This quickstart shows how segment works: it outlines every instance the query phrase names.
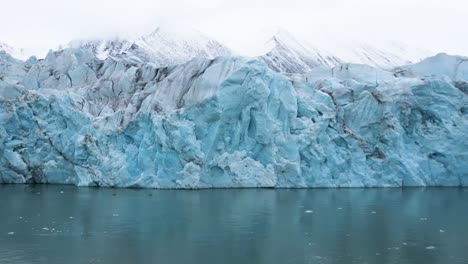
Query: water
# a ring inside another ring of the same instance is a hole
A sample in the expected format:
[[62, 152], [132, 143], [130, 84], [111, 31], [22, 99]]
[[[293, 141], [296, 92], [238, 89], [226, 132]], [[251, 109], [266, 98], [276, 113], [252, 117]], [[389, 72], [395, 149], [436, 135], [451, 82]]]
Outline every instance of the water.
[[335, 189], [279, 190], [261, 189], [233, 190], [173, 191], [122, 189], [79, 188], [68, 186], [9, 186], [0, 186], [0, 263], [43, 263], [47, 264], [62, 263], [246, 263], [398, 263], [445, 264], [468, 263], [468, 189], [447, 188], [373, 189]]

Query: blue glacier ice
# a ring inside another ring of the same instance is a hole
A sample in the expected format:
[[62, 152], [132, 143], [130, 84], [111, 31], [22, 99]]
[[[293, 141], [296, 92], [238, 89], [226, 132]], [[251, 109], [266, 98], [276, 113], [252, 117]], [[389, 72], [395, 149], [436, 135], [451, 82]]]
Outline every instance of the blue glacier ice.
[[91, 186], [167, 188], [258, 187], [463, 186], [468, 186], [468, 58], [441, 54], [414, 64], [387, 71], [364, 65], [346, 64], [331, 68], [318, 67], [305, 74], [284, 74], [271, 70], [263, 62], [242, 57], [195, 58], [183, 64], [163, 67], [123, 54], [100, 60], [89, 49], [69, 49], [51, 51], [43, 61], [32, 57], [26, 61], [17, 60], [0, 51], [0, 183], [57, 183]]

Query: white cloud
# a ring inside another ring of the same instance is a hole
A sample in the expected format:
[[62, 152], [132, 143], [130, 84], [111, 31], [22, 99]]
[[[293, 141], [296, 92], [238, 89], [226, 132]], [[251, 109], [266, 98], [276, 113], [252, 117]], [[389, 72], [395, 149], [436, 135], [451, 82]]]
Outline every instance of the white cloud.
[[173, 23], [190, 25], [240, 51], [246, 51], [254, 41], [258, 41], [258, 31], [273, 26], [280, 26], [298, 35], [304, 36], [313, 41], [314, 36], [327, 34], [341, 38], [367, 39], [372, 38], [396, 40], [434, 50], [468, 55], [468, 31], [466, 27], [466, 12], [468, 5], [467, 0], [299, 0], [232, 0], [228, 1], [216, 0], [201, 0], [195, 1], [181, 0], [42, 0], [2, 0], [2, 14], [0, 18], [0, 41], [35, 51], [43, 51], [67, 42], [71, 39], [111, 35], [120, 33], [136, 35], [148, 32], [160, 24], [169, 24]]

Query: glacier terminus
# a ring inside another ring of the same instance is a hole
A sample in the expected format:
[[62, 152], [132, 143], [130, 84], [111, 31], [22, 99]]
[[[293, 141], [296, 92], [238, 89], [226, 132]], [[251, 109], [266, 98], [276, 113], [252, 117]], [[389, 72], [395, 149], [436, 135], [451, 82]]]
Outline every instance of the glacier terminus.
[[[24, 61], [13, 58], [7, 51], [0, 52], [0, 183], [47, 183], [86, 186], [161, 188], [294, 187], [387, 187], [410, 186], [468, 186], [468, 58], [441, 53], [418, 62], [389, 68], [332, 60], [324, 65], [307, 63], [307, 71], [282, 71], [284, 64], [278, 65], [277, 55], [259, 58], [242, 57], [232, 54], [216, 43], [206, 41], [210, 47], [218, 47], [214, 55], [200, 56], [180, 55], [175, 63], [156, 63], [157, 58], [148, 55], [148, 49], [140, 38], [138, 47], [128, 42], [125, 51], [111, 53], [100, 43], [94, 45], [77, 45], [49, 53], [44, 59], [30, 58]], [[197, 50], [210, 50], [200, 46]]]

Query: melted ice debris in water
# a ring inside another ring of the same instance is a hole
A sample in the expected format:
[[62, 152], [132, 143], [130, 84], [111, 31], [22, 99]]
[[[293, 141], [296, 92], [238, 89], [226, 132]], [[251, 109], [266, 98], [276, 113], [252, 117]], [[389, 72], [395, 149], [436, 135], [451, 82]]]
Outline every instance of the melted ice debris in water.
[[427, 218], [420, 218], [421, 221], [427, 221]]
[[427, 246], [426, 249], [429, 250], [433, 250], [436, 248], [433, 246]]
[[14, 235], [16, 233], [14, 232], [9, 232], [8, 235]]
[[114, 217], [118, 217], [120, 215], [118, 214], [113, 214]]

